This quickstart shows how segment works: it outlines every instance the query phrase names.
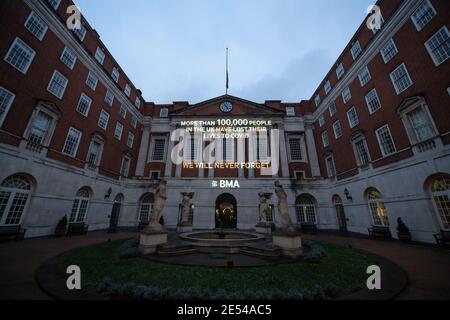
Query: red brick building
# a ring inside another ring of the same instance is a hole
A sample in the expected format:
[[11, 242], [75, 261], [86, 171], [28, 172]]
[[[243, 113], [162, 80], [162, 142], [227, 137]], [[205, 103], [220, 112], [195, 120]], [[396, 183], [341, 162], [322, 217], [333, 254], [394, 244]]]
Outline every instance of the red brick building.
[[[175, 227], [179, 220], [179, 207], [182, 192], [194, 191], [192, 217], [194, 229], [218, 228], [217, 216], [226, 204], [232, 212], [233, 227], [252, 230], [258, 221], [259, 192], [272, 193], [275, 180], [281, 181], [288, 193], [292, 218], [299, 224], [315, 224], [321, 229], [346, 231], [365, 234], [373, 226], [388, 227], [395, 238], [396, 218], [401, 217], [410, 229], [415, 241], [433, 242], [433, 234], [450, 228], [450, 121], [450, 37], [449, 28], [450, 4], [445, 0], [398, 0], [377, 2], [381, 15], [379, 28], [369, 29], [364, 21], [312, 97], [306, 101], [287, 103], [280, 101], [253, 102], [227, 95], [196, 104], [178, 102], [168, 105], [146, 102], [86, 20], [82, 19], [82, 29], [70, 30], [67, 26], [67, 8], [74, 3], [66, 0], [5, 0], [0, 3], [2, 27], [0, 33], [0, 154], [0, 226], [20, 225], [27, 229], [27, 237], [52, 234], [59, 220], [66, 214], [72, 223], [83, 222], [92, 230], [120, 227], [133, 227], [146, 222], [151, 211], [156, 180], [164, 177], [168, 182], [169, 196], [164, 213], [167, 227]], [[181, 144], [170, 135], [188, 121], [221, 121], [259, 121], [268, 130], [266, 134], [258, 133], [241, 143], [238, 139], [189, 139], [182, 157], [205, 164], [203, 149], [214, 146], [214, 155], [224, 162], [260, 163], [263, 158], [280, 165], [274, 173], [266, 174], [257, 167], [188, 168], [172, 162], [172, 150]], [[211, 186], [215, 180], [239, 181], [240, 188], [225, 190]], [[269, 202], [268, 220], [279, 226], [275, 195]]]

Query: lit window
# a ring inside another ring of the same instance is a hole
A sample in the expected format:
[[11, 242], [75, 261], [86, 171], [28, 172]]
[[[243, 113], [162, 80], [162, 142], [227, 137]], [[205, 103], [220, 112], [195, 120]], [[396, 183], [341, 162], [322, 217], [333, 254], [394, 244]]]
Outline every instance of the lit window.
[[333, 117], [336, 113], [337, 112], [336, 105], [334, 101], [330, 102], [328, 107], [329, 111], [330, 117]]
[[2, 126], [5, 119], [9, 111], [13, 101], [15, 97], [16, 96], [4, 88], [0, 86], [0, 127]]
[[400, 94], [410, 87], [413, 84], [411, 79], [406, 68], [405, 64], [403, 63], [398, 67], [390, 74], [391, 80], [395, 88], [397, 94]]
[[128, 97], [130, 97], [131, 92], [131, 88], [129, 84], [126, 84], [124, 91], [125, 95]]
[[352, 53], [353, 60], [356, 60], [359, 55], [360, 55], [362, 51], [359, 41], [356, 41], [353, 45], [351, 49], [351, 53]]
[[387, 64], [398, 52], [398, 51], [393, 39], [390, 39], [386, 44], [381, 50], [380, 52], [382, 56], [384, 63]]
[[305, 195], [303, 196], [299, 196], [296, 200], [296, 212], [297, 222], [300, 223], [308, 223], [315, 224], [316, 222], [316, 216], [314, 203], [311, 197]]
[[95, 91], [97, 86], [98, 80], [91, 71], [89, 71], [88, 76], [86, 80], [86, 85], [91, 88], [91, 89]]
[[69, 69], [73, 70], [74, 67], [77, 59], [76, 55], [67, 47], [65, 47], [60, 58], [60, 59]]
[[155, 139], [154, 141], [154, 145], [153, 149], [152, 158], [153, 161], [164, 161], [165, 149], [166, 140], [164, 139]]
[[437, 66], [441, 64], [447, 60], [450, 56], [450, 35], [449, 31], [445, 25], [427, 41], [425, 45], [429, 53], [432, 58], [435, 65]]
[[371, 75], [367, 66], [359, 73], [358, 77], [361, 85], [361, 87], [364, 87], [371, 79]]
[[114, 136], [117, 140], [121, 140], [122, 135], [123, 131], [123, 125], [121, 123], [117, 122], [114, 134]]
[[63, 153], [72, 157], [76, 157], [77, 151], [80, 141], [82, 133], [78, 130], [73, 128], [70, 128], [63, 148]]
[[105, 54], [101, 48], [97, 47], [97, 49], [95, 55], [96, 60], [97, 60], [102, 66], [105, 58]]
[[126, 118], [127, 110], [125, 106], [123, 105], [121, 105], [119, 111], [119, 115], [124, 119]]
[[133, 148], [134, 140], [134, 134], [130, 132], [130, 133], [128, 134], [127, 145], [129, 148]]
[[326, 83], [325, 82], [324, 89], [327, 95], [332, 89], [332, 87], [330, 82], [329, 79]]
[[99, 118], [98, 125], [101, 128], [105, 130], [106, 130], [109, 120], [109, 113], [105, 112], [107, 111], [102, 110]]
[[382, 152], [383, 157], [386, 157], [396, 152], [396, 150], [394, 142], [389, 129], [388, 125], [386, 125], [381, 128], [376, 130], [376, 133], [379, 145]]
[[333, 128], [334, 134], [336, 139], [340, 139], [338, 138], [342, 137], [342, 128], [339, 120], [337, 121], [333, 124]]
[[85, 221], [87, 216], [88, 207], [89, 203], [90, 195], [89, 191], [85, 188], [83, 188], [78, 191], [74, 200], [70, 217], [69, 222], [72, 223], [80, 223]]
[[374, 88], [367, 94], [365, 98], [369, 111], [370, 114], [372, 114], [381, 109], [381, 104], [379, 99], [377, 93], [376, 89]]
[[120, 76], [119, 72], [117, 68], [113, 68], [112, 75], [113, 80], [117, 83], [119, 80]]
[[105, 96], [105, 102], [110, 106], [112, 106], [115, 98], [112, 92], [108, 89]]
[[326, 131], [325, 130], [322, 134], [322, 139], [323, 145], [324, 147], [328, 147], [329, 145], [329, 140], [328, 135]]
[[354, 107], [352, 107], [347, 113], [347, 115], [349, 123], [350, 128], [352, 129], [358, 125], [359, 124], [359, 120], [357, 114], [356, 108]]
[[411, 17], [412, 20], [417, 30], [417, 31], [421, 31], [433, 18], [435, 15], [436, 17], [436, 12], [434, 8], [428, 0], [424, 0], [414, 12]]
[[375, 226], [384, 226], [389, 227], [389, 221], [386, 207], [382, 198], [381, 194], [378, 190], [374, 189], [370, 189], [367, 193], [368, 203], [370, 212]]
[[315, 101], [316, 106], [317, 108], [320, 104], [321, 100], [319, 93], [317, 96], [316, 94]]
[[347, 86], [342, 93], [342, 97], [344, 104], [348, 102], [352, 97], [350, 90], [349, 86], [348, 88]]
[[48, 86], [47, 90], [61, 100], [63, 96], [68, 83], [68, 80], [61, 73], [56, 70], [55, 70], [51, 79], [48, 85]]
[[289, 138], [289, 145], [290, 151], [291, 161], [303, 161], [302, 140], [300, 137], [297, 137], [293, 138]]
[[448, 175], [439, 177], [433, 180], [431, 184], [431, 189], [432, 197], [434, 201], [435, 208], [442, 226], [443, 230], [450, 230], [450, 179]]
[[0, 186], [0, 226], [9, 226], [20, 225], [31, 196], [31, 184], [25, 177], [18, 175], [14, 175], [4, 180]]
[[26, 74], [36, 54], [34, 50], [32, 49], [24, 42], [20, 38], [16, 38], [14, 41], [5, 57], [5, 61], [12, 66], [21, 72], [21, 73]]
[[345, 72], [344, 68], [342, 63], [340, 63], [337, 68], [336, 71], [337, 76], [338, 80], [342, 78]]
[[93, 100], [83, 93], [82, 93], [76, 110], [85, 117], [87, 117]]
[[323, 113], [319, 118], [319, 127], [323, 127], [325, 123], [325, 119]]
[[41, 42], [44, 37], [48, 29], [48, 26], [33, 10], [25, 23], [25, 27], [38, 39], [39, 39]]

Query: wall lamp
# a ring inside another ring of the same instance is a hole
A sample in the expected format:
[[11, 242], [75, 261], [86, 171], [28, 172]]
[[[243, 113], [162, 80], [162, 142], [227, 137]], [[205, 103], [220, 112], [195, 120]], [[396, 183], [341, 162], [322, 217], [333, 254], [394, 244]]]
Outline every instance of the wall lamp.
[[112, 188], [109, 188], [107, 191], [107, 192], [104, 197], [105, 199], [109, 199], [112, 193]]
[[349, 190], [346, 188], [344, 191], [344, 193], [347, 199], [348, 200], [352, 201], [353, 199], [351, 195]]

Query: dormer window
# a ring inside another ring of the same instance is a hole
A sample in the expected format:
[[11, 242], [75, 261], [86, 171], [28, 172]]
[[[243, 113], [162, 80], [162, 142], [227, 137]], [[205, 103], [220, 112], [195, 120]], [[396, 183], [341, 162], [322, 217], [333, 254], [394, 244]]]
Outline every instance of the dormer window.
[[167, 108], [161, 108], [160, 113], [160, 117], [163, 118], [167, 118], [169, 114], [169, 109]]

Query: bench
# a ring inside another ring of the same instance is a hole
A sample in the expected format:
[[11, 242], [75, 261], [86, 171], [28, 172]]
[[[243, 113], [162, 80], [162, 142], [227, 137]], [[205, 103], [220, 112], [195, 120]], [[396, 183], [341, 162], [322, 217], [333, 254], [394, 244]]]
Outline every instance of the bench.
[[373, 226], [373, 227], [368, 229], [369, 235], [370, 238], [375, 239], [381, 239], [385, 240], [387, 239], [391, 239], [392, 237], [389, 227], [379, 226]]
[[434, 235], [436, 242], [439, 246], [443, 246], [450, 245], [450, 231], [445, 231], [441, 230], [440, 234], [436, 234]]
[[23, 240], [27, 229], [21, 228], [20, 224], [17, 226], [1, 226], [0, 229], [0, 238], [5, 238], [10, 239], [14, 238], [17, 242]]
[[300, 227], [301, 233], [313, 234], [317, 234], [317, 228], [316, 224], [310, 223], [301, 223]]
[[69, 223], [67, 231], [66, 236], [81, 235], [87, 234], [88, 230], [88, 225], [84, 224], [86, 223], [80, 222], [82, 223]]

